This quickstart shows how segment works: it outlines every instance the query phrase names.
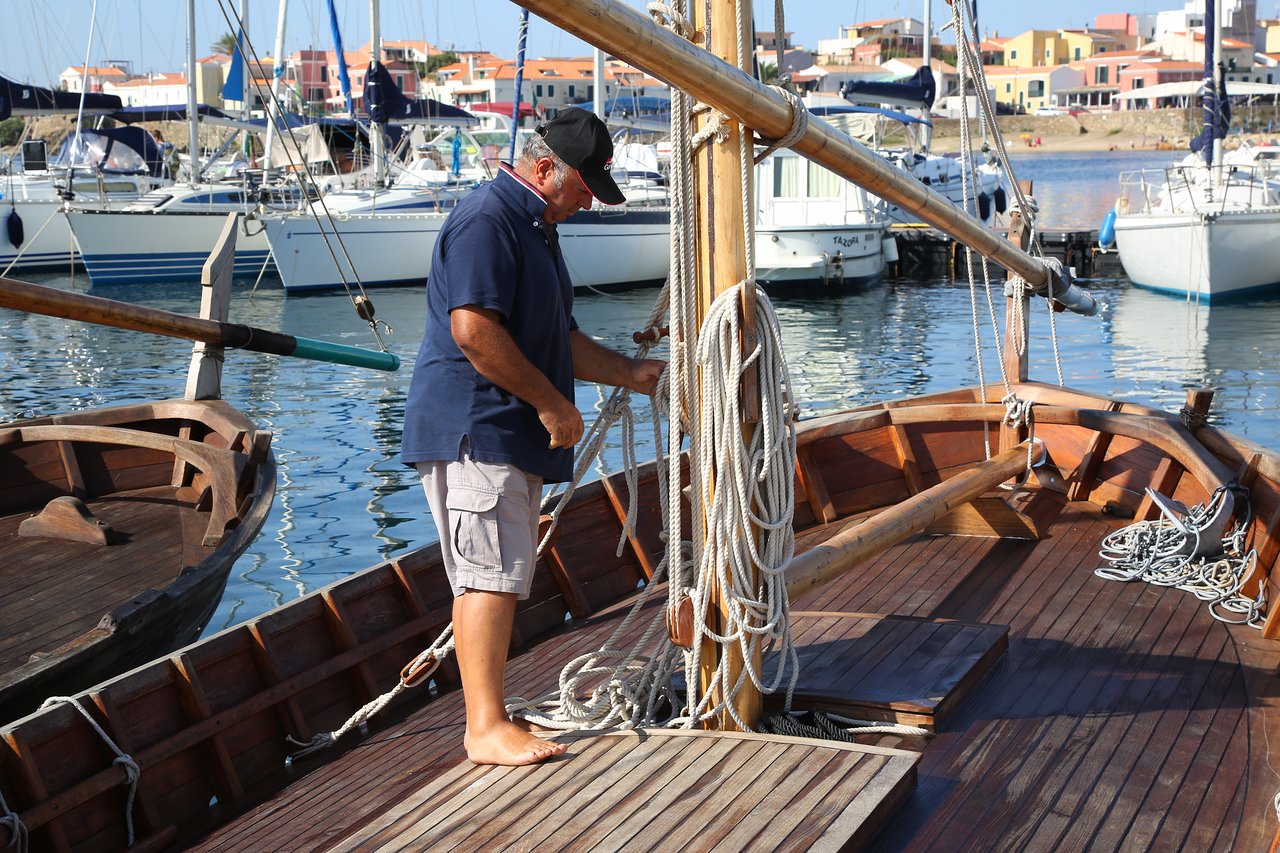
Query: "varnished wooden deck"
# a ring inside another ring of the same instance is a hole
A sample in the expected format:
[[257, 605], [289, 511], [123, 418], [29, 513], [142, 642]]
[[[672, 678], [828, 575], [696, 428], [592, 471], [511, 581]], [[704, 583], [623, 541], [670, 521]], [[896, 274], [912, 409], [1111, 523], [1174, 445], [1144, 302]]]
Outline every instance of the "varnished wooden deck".
[[[113, 527], [119, 536], [115, 543], [107, 546], [68, 541], [22, 539], [17, 536], [17, 527], [30, 513], [0, 518], [0, 580], [6, 592], [0, 599], [0, 673], [25, 664], [33, 653], [47, 653], [93, 629], [107, 611], [148, 589], [162, 589], [173, 582], [184, 562], [184, 516], [195, 516], [191, 501], [178, 499], [174, 486], [160, 486], [87, 501], [93, 516]], [[14, 552], [23, 552], [21, 577], [15, 571]], [[38, 552], [38, 565], [30, 557]]]
[[[917, 537], [887, 551], [860, 569], [794, 602], [795, 610], [880, 613], [1010, 626], [1009, 652], [961, 703], [923, 748], [917, 787], [871, 843], [878, 850], [1266, 850], [1276, 823], [1268, 809], [1280, 777], [1268, 764], [1268, 743], [1280, 743], [1274, 673], [1248, 664], [1265, 653], [1274, 661], [1276, 644], [1244, 629], [1232, 629], [1212, 619], [1202, 602], [1181, 591], [1104, 581], [1094, 576], [1096, 542], [1119, 523], [1086, 504], [1065, 504], [1050, 495], [1031, 511], [1049, 530], [1042, 541], [1003, 541], [965, 537]], [[461, 698], [456, 691], [385, 727], [323, 764], [298, 767], [299, 780], [196, 845], [201, 850], [348, 849], [389, 830], [413, 803], [424, 805], [446, 779], [472, 778], [461, 757]], [[512, 660], [507, 691], [525, 695], [546, 689], [566, 661], [603, 640], [619, 617], [616, 610]], [[517, 849], [492, 839], [474, 844], [466, 837], [454, 849]], [[661, 833], [656, 848], [680, 848], [687, 838]], [[879, 745], [917, 747], [917, 742], [881, 737]], [[533, 793], [523, 813], [545, 815]], [[784, 836], [775, 849], [806, 849]], [[809, 806], [798, 800], [793, 807], [803, 818]], [[576, 758], [558, 763], [572, 774]], [[585, 786], [603, 797], [609, 786]]]

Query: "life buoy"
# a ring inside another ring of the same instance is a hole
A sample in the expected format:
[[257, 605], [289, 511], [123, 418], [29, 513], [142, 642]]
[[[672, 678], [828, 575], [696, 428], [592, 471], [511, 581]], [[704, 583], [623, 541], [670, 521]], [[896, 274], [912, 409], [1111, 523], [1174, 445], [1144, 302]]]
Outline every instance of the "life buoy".
[[977, 198], [979, 219], [985, 222], [990, 217], [992, 201], [991, 196], [986, 193], [980, 193]]
[[1001, 186], [995, 190], [994, 195], [995, 208], [997, 213], [1001, 214], [1005, 213], [1007, 206], [1007, 197], [1004, 188]]
[[1115, 224], [1117, 217], [1117, 211], [1113, 208], [1106, 213], [1102, 222], [1099, 232], [1098, 244], [1101, 249], [1109, 249], [1114, 246], [1115, 238]]
[[8, 239], [14, 248], [20, 248], [25, 239], [24, 230], [24, 225], [21, 217], [17, 212], [15, 207], [11, 207], [11, 211], [7, 219], [7, 227]]

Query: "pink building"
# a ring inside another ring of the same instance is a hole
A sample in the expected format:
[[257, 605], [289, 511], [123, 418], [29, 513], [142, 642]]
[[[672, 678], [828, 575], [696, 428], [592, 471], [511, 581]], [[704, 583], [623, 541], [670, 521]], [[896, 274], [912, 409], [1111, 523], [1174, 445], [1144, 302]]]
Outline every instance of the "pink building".
[[1139, 22], [1136, 16], [1126, 13], [1109, 13], [1098, 15], [1095, 20], [1094, 28], [1098, 30], [1122, 32], [1128, 35], [1135, 36], [1139, 34]]
[[[342, 94], [336, 51], [301, 50], [293, 53], [288, 60], [289, 77], [304, 100], [313, 105], [323, 105], [333, 111], [345, 111], [345, 100]], [[351, 84], [352, 99], [356, 110], [360, 110], [364, 81], [372, 55], [365, 51], [346, 51], [343, 58]], [[384, 66], [406, 97], [413, 99], [418, 97], [418, 76], [413, 67], [400, 60], [384, 60]]]

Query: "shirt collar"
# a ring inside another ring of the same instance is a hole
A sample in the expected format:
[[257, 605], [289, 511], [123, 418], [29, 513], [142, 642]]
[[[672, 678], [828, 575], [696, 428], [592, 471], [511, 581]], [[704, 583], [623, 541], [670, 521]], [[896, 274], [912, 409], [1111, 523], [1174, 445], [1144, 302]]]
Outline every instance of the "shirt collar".
[[501, 163], [499, 167], [499, 178], [505, 177], [509, 180], [498, 180], [497, 185], [510, 200], [533, 217], [536, 226], [541, 228], [543, 224], [543, 216], [547, 206], [547, 201], [533, 185], [519, 175], [507, 164]]

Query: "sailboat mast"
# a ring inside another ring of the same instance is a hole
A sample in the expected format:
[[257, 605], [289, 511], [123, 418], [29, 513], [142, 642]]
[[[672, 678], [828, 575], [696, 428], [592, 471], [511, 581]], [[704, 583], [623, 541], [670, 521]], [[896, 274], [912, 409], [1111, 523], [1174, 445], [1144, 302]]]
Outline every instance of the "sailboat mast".
[[[371, 139], [371, 154], [374, 165], [374, 186], [381, 187], [385, 182], [384, 145], [382, 126], [381, 122], [373, 121], [371, 125], [370, 135]], [[382, 60], [380, 29], [380, 7], [379, 0], [371, 0], [370, 4], [371, 20], [371, 44], [372, 60], [374, 64], [380, 65]], [[365, 110], [369, 110], [370, 105], [365, 103]]]
[[1222, 134], [1218, 132], [1221, 122], [1222, 104], [1218, 102], [1226, 95], [1225, 82], [1223, 78], [1223, 64], [1221, 60], [1223, 47], [1221, 15], [1222, 11], [1221, 0], [1208, 0], [1207, 12], [1212, 16], [1211, 69], [1212, 101], [1214, 106], [1212, 144], [1212, 164], [1217, 176], [1220, 172], [1223, 154], [1223, 141]]
[[[742, 159], [740, 141], [743, 133], [751, 130], [736, 122], [728, 122], [729, 136], [721, 143], [702, 145], [694, 159], [693, 178], [698, 207], [696, 211], [695, 240], [697, 248], [697, 327], [701, 327], [714, 299], [747, 277], [745, 224], [743, 220], [743, 192], [748, 193], [746, 210], [753, 210], [750, 179], [744, 189], [741, 182]], [[694, 30], [709, 34], [708, 50], [725, 62], [749, 74], [751, 56], [740, 54], [739, 44], [751, 45], [750, 16], [742, 16], [743, 31], [739, 32], [734, 0], [711, 0], [708, 19], [702, 3], [690, 3]], [[735, 684], [745, 665], [739, 643], [726, 643], [721, 649], [709, 641], [702, 653], [702, 682], [704, 689], [716, 672], [718, 655], [728, 658], [723, 687]], [[735, 701], [739, 718], [753, 727], [760, 720], [763, 698], [748, 679]], [[718, 631], [729, 623], [723, 590], [714, 590], [711, 599], [720, 608]], [[754, 336], [753, 317], [747, 316], [743, 323], [744, 346], [750, 347], [748, 338]], [[723, 730], [737, 729], [732, 714], [722, 713], [718, 726]], [[754, 309], [756, 296], [751, 292], [742, 303]], [[744, 443], [749, 443], [752, 426], [744, 423]], [[691, 452], [695, 452], [699, 437], [691, 435]], [[705, 112], [700, 120], [704, 125], [713, 119]], [[758, 672], [759, 659], [751, 662]], [[702, 375], [698, 381], [703, 383], [710, 378]], [[753, 646], [757, 659], [759, 646]]]
[[[933, 77], [931, 47], [932, 34], [931, 13], [931, 0], [924, 0], [923, 11], [923, 31], [922, 66], [931, 77]], [[925, 114], [926, 123], [921, 125], [920, 136], [923, 143], [922, 147], [926, 152], [930, 149], [932, 125], [928, 121], [929, 117], [927, 108]], [[935, 76], [935, 99], [940, 92]]]
[[190, 155], [189, 164], [189, 183], [193, 188], [199, 183], [202, 173], [197, 116], [196, 71], [196, 53], [195, 42], [196, 38], [195, 5], [194, 0], [187, 0], [187, 93], [189, 148]]
[[278, 17], [273, 59], [272, 84], [273, 97], [267, 107], [269, 113], [263, 163], [264, 169], [270, 169], [276, 132], [276, 121], [281, 116], [282, 88], [284, 73], [284, 39], [287, 15], [287, 0], [279, 0]]

